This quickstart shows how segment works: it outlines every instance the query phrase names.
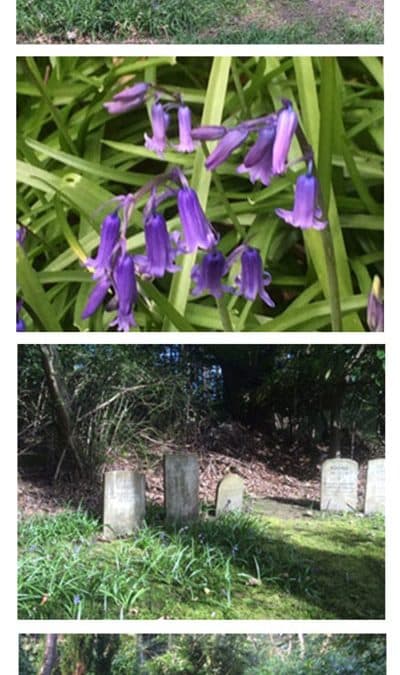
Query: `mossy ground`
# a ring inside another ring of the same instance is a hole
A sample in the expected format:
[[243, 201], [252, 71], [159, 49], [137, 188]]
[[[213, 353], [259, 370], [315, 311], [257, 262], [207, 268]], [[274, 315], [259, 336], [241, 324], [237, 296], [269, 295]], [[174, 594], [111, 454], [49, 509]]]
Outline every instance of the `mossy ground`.
[[140, 531], [136, 537], [110, 542], [101, 541], [97, 523], [86, 516], [72, 513], [50, 517], [30, 518], [22, 523], [20, 539], [19, 615], [21, 619], [71, 618], [206, 619], [214, 618], [249, 619], [383, 619], [385, 594], [384, 523], [381, 517], [337, 516], [317, 515], [309, 519], [282, 520], [251, 515], [232, 515], [226, 518], [202, 520], [191, 528], [176, 531], [166, 527], [159, 516]]

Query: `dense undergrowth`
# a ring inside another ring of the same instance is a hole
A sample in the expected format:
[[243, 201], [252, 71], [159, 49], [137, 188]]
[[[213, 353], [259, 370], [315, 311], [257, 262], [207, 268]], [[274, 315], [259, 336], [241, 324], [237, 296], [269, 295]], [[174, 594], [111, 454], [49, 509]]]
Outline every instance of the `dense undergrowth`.
[[323, 516], [305, 521], [282, 521], [245, 514], [232, 514], [216, 519], [204, 518], [189, 528], [174, 529], [166, 526], [159, 511], [150, 512], [148, 523], [136, 536], [112, 542], [101, 541], [98, 522], [80, 510], [49, 517], [34, 517], [21, 521], [19, 544], [19, 619], [184, 618], [330, 619], [384, 618], [384, 532], [382, 518]]

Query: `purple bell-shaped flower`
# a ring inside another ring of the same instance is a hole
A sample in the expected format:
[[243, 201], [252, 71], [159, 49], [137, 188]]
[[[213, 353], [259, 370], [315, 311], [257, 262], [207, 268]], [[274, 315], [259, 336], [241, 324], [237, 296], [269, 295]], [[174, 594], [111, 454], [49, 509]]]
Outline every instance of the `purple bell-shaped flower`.
[[178, 191], [177, 200], [179, 214], [183, 229], [184, 237], [184, 246], [186, 252], [192, 252], [199, 248], [208, 250], [215, 246], [218, 240], [213, 230], [202, 209], [196, 191], [189, 187], [183, 187]]
[[264, 288], [271, 283], [272, 277], [268, 272], [264, 272], [260, 252], [255, 248], [248, 246], [244, 246], [241, 256], [241, 270], [240, 274], [235, 280], [238, 287], [237, 291], [239, 295], [243, 295], [248, 301], [254, 301], [258, 295], [269, 307], [274, 307], [275, 303]]
[[227, 272], [229, 268], [226, 260], [223, 254], [216, 249], [205, 255], [200, 263], [194, 266], [192, 272], [191, 276], [195, 284], [192, 294], [196, 296], [207, 291], [216, 298], [220, 298], [226, 292], [230, 292], [232, 289], [226, 286], [221, 283], [222, 278]]
[[164, 110], [164, 106], [159, 102], [155, 102], [152, 107], [151, 112], [151, 120], [153, 135], [151, 138], [145, 132], [145, 147], [148, 149], [153, 151], [162, 156], [167, 146], [167, 138], [166, 134], [169, 123], [169, 114]]
[[135, 255], [135, 267], [139, 273], [152, 278], [162, 278], [167, 271], [173, 273], [181, 269], [173, 263], [178, 252], [176, 244], [179, 234], [177, 233], [169, 234], [164, 216], [158, 212], [151, 211], [145, 219], [144, 230], [146, 245], [146, 255]]
[[327, 220], [321, 220], [322, 216], [322, 212], [318, 204], [319, 194], [319, 184], [317, 178], [309, 172], [298, 177], [295, 188], [294, 206], [292, 211], [281, 209], [276, 209], [276, 214], [292, 226], [304, 229], [312, 229], [321, 230], [325, 228], [327, 224]]
[[100, 241], [96, 257], [94, 258], [88, 258], [85, 262], [85, 267], [92, 267], [94, 270], [93, 279], [98, 279], [110, 272], [112, 264], [112, 257], [119, 239], [121, 222], [117, 212], [115, 212], [106, 216], [101, 226]]
[[133, 315], [133, 306], [136, 302], [138, 297], [135, 273], [134, 259], [130, 254], [122, 253], [116, 263], [113, 272], [113, 285], [118, 301], [118, 313], [116, 319], [109, 326], [117, 326], [118, 331], [128, 331], [131, 327], [137, 325]]

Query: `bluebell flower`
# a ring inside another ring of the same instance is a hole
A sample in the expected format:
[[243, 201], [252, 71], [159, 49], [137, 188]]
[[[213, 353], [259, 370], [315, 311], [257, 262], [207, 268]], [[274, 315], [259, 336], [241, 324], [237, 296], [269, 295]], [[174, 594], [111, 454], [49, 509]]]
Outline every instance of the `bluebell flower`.
[[16, 234], [16, 241], [19, 245], [23, 246], [24, 243], [26, 238], [27, 233], [27, 229], [23, 226], [19, 226], [17, 229]]
[[100, 234], [100, 240], [96, 258], [88, 258], [85, 262], [85, 267], [92, 267], [94, 270], [93, 279], [98, 279], [102, 277], [110, 271], [112, 264], [112, 257], [119, 239], [121, 222], [117, 212], [107, 215], [102, 224]]
[[237, 557], [236, 556], [239, 550], [239, 546], [238, 544], [234, 544], [232, 548], [231, 553], [233, 557]]
[[274, 140], [272, 155], [272, 166], [274, 174], [282, 174], [286, 171], [288, 154], [292, 140], [297, 128], [298, 122], [297, 115], [291, 106], [290, 102], [286, 101], [285, 106], [278, 114], [275, 139]]
[[241, 270], [240, 274], [235, 281], [238, 286], [238, 294], [243, 296], [250, 301], [254, 301], [258, 295], [269, 307], [274, 307], [275, 303], [264, 288], [271, 283], [272, 279], [271, 275], [263, 270], [263, 265], [260, 253], [256, 248], [244, 245], [237, 250], [230, 258], [231, 260], [239, 251], [241, 254]]
[[23, 303], [22, 299], [17, 298], [16, 305], [16, 330], [17, 332], [21, 332], [25, 331], [26, 327], [25, 322], [19, 315], [23, 305]]
[[245, 157], [243, 162], [237, 169], [238, 174], [249, 173], [250, 182], [254, 183], [259, 180], [263, 185], [268, 186], [274, 174], [273, 170], [272, 161], [273, 144], [276, 132], [274, 126], [269, 126], [260, 130], [258, 137], [255, 143], [250, 149]]
[[178, 190], [177, 199], [178, 210], [184, 234], [184, 244], [186, 252], [192, 252], [199, 248], [207, 250], [215, 246], [218, 240], [216, 235], [213, 230], [202, 209], [196, 191], [189, 187], [183, 187]]
[[92, 290], [89, 296], [85, 307], [81, 315], [82, 319], [86, 319], [90, 317], [98, 309], [105, 299], [109, 290], [111, 286], [111, 281], [109, 277], [105, 276], [99, 280]]
[[190, 153], [195, 150], [195, 144], [192, 137], [191, 132], [191, 111], [189, 107], [185, 105], [180, 105], [178, 108], [178, 117], [179, 139], [179, 143], [176, 147], [176, 150], [180, 152]]
[[293, 211], [282, 209], [275, 209], [276, 214], [288, 223], [295, 227], [303, 229], [312, 229], [321, 230], [325, 228], [327, 224], [327, 220], [321, 220], [323, 214], [318, 204], [319, 194], [319, 184], [317, 178], [309, 172], [306, 174], [299, 176], [296, 182]]
[[150, 85], [146, 83], [138, 83], [130, 87], [129, 87], [114, 95], [111, 101], [102, 104], [109, 114], [120, 114], [136, 108], [143, 104], [145, 97]]
[[375, 332], [384, 332], [384, 304], [382, 298], [381, 282], [379, 277], [375, 276], [373, 280], [371, 291], [368, 297], [367, 314], [367, 323], [370, 331]]
[[113, 272], [113, 286], [115, 290], [118, 301], [118, 313], [116, 319], [109, 325], [117, 327], [118, 331], [128, 331], [131, 327], [137, 325], [133, 315], [133, 306], [136, 302], [138, 296], [135, 276], [134, 259], [130, 254], [122, 253], [117, 260]]
[[233, 290], [221, 283], [222, 278], [227, 272], [229, 268], [224, 255], [216, 249], [205, 255], [200, 263], [194, 266], [191, 275], [192, 278], [195, 283], [192, 294], [196, 296], [207, 291], [216, 298], [222, 297], [224, 293]]
[[204, 126], [191, 129], [191, 135], [192, 139], [202, 141], [207, 141], [218, 140], [225, 136], [227, 132], [227, 128], [223, 126], [214, 125]]
[[151, 138], [145, 132], [145, 147], [153, 151], [162, 156], [167, 146], [167, 138], [166, 134], [169, 123], [169, 114], [164, 110], [164, 106], [159, 102], [155, 102], [152, 107], [151, 112], [151, 120], [153, 135]]
[[178, 232], [169, 234], [164, 216], [159, 213], [151, 211], [145, 219], [144, 230], [146, 245], [146, 255], [135, 255], [135, 266], [139, 273], [151, 277], [163, 277], [167, 271], [173, 273], [181, 269], [173, 263], [178, 252], [177, 247]]
[[73, 601], [74, 605], [78, 605], [82, 602], [81, 601], [80, 595], [76, 594], [73, 597]]
[[205, 165], [208, 170], [214, 170], [228, 158], [236, 148], [240, 146], [246, 139], [250, 131], [244, 126], [240, 126], [232, 129], [228, 130], [221, 140], [205, 161]]

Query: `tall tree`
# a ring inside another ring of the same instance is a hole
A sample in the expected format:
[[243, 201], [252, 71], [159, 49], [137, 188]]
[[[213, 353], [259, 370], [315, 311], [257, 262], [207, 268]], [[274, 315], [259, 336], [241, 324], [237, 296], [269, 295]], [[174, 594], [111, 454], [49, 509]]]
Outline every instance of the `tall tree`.
[[57, 644], [58, 634], [48, 634], [46, 637], [44, 654], [42, 664], [38, 675], [51, 675], [56, 664], [57, 658]]

